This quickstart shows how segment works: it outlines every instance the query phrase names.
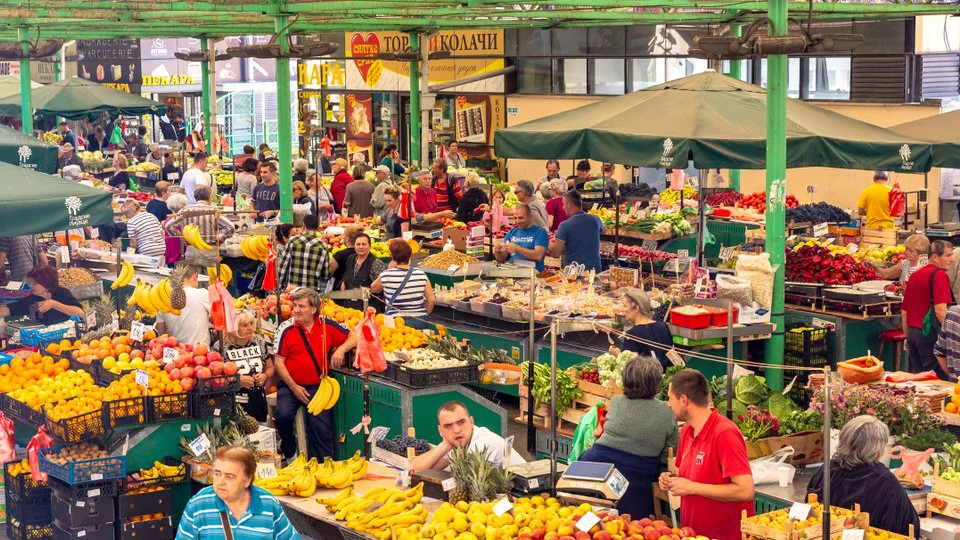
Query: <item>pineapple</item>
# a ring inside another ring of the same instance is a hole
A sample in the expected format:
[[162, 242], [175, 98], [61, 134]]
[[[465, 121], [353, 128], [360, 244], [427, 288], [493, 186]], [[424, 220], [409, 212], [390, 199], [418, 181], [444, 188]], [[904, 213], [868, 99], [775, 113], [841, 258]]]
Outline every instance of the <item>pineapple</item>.
[[248, 415], [244, 409], [238, 404], [236, 407], [236, 411], [234, 419], [234, 422], [242, 433], [246, 435], [254, 434], [258, 432], [260, 427], [256, 419]]
[[183, 284], [187, 267], [186, 265], [181, 264], [176, 267], [170, 278], [171, 287], [170, 304], [175, 309], [184, 309], [186, 305], [186, 297]]
[[486, 449], [471, 450], [463, 448], [457, 448], [452, 451], [449, 458], [450, 462], [450, 468], [457, 486], [448, 493], [449, 501], [454, 504], [460, 501], [475, 501], [480, 502], [492, 500], [499, 494], [508, 493], [512, 486], [512, 476], [503, 468], [494, 466], [488, 459]]
[[479, 456], [482, 458], [471, 472], [468, 478], [468, 488], [470, 500], [475, 501], [487, 501], [493, 498], [496, 490], [495, 477], [490, 473], [495, 473], [495, 469], [491, 463], [486, 459], [486, 453], [484, 452]]
[[449, 455], [450, 469], [454, 479], [456, 486], [448, 492], [448, 500], [453, 504], [463, 501], [467, 502], [469, 498], [468, 483], [469, 475], [473, 461], [471, 454], [466, 448], [454, 448]]

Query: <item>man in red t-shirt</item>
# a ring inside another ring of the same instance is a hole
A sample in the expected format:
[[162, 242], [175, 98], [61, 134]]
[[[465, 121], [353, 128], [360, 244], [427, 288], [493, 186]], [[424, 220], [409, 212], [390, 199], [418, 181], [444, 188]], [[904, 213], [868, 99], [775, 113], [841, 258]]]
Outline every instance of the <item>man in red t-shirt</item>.
[[681, 497], [681, 522], [684, 527], [690, 527], [699, 535], [718, 540], [739, 540], [742, 510], [752, 516], [754, 512], [754, 484], [743, 436], [735, 424], [711, 408], [708, 383], [700, 372], [690, 369], [683, 369], [670, 380], [668, 403], [677, 420], [686, 422], [680, 433], [676, 462], [678, 474], [662, 473], [659, 479], [660, 488]]
[[[297, 442], [294, 427], [295, 418], [300, 408], [306, 406], [318, 389], [322, 375], [327, 369], [327, 358], [330, 350], [334, 350], [329, 362], [332, 367], [339, 367], [343, 365], [345, 353], [356, 346], [357, 339], [351, 332], [326, 317], [322, 323], [319, 318], [321, 297], [314, 289], [300, 288], [293, 293], [293, 320], [279, 331], [276, 345], [275, 366], [282, 383], [277, 392], [275, 416], [274, 421], [281, 439], [281, 452], [287, 460], [293, 458], [297, 450]], [[317, 415], [306, 414], [306, 426], [308, 455], [319, 460], [333, 456], [332, 410], [326, 410]], [[311, 349], [317, 362], [310, 356]]]
[[[948, 307], [954, 303], [948, 270], [954, 262], [953, 247], [948, 241], [938, 240], [932, 243], [930, 249], [929, 264], [911, 274], [904, 291], [901, 318], [901, 324], [906, 337], [905, 344], [910, 372], [917, 373], [930, 370], [934, 370], [940, 379], [949, 380], [946, 359], [935, 357], [934, 351], [939, 329], [945, 319]], [[930, 335], [924, 335], [923, 330], [925, 318], [931, 307], [938, 322]]]
[[[464, 177], [452, 178], [448, 171], [448, 167], [446, 161], [442, 159], [436, 159], [432, 165], [431, 170], [433, 181], [433, 186], [436, 196], [436, 210], [440, 212], [452, 210], [456, 211], [460, 200], [463, 194], [463, 187], [460, 180]], [[454, 198], [451, 201], [450, 194], [452, 192]]]

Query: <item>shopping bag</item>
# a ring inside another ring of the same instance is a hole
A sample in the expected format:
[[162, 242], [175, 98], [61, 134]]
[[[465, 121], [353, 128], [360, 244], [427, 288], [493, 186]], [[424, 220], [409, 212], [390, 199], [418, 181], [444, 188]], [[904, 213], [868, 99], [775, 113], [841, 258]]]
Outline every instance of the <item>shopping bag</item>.
[[909, 450], [902, 446], [898, 445], [892, 448], [888, 453], [891, 459], [902, 459], [902, 465], [894, 471], [894, 475], [904, 487], [918, 490], [923, 489], [924, 481], [920, 469], [935, 452], [935, 449], [931, 448], [921, 452]]
[[269, 246], [270, 249], [264, 269], [264, 276], [262, 282], [262, 290], [271, 291], [277, 289], [276, 268], [276, 255], [273, 249], [272, 242]]
[[770, 484], [779, 482], [779, 469], [784, 468], [796, 469], [788, 463], [789, 459], [794, 453], [794, 448], [790, 445], [779, 449], [771, 455], [749, 461], [755, 485]]
[[14, 432], [14, 425], [13, 421], [0, 412], [0, 463], [5, 463], [16, 459]]
[[591, 448], [596, 442], [596, 438], [594, 432], [599, 421], [599, 414], [598, 409], [602, 403], [601, 401], [590, 408], [581, 418], [574, 432], [570, 451], [568, 455], [568, 463], [575, 461], [585, 452]]
[[905, 196], [900, 187], [898, 182], [895, 182], [892, 188], [888, 194], [888, 199], [890, 210], [890, 215], [893, 217], [904, 217], [906, 207]]
[[373, 307], [368, 307], [364, 318], [353, 331], [358, 333], [356, 356], [353, 367], [359, 369], [362, 373], [375, 372], [382, 372], [386, 370], [387, 366], [380, 342], [380, 334], [374, 318], [376, 311]]
[[48, 448], [53, 446], [53, 441], [51, 437], [47, 435], [45, 426], [40, 426], [36, 434], [27, 445], [28, 459], [33, 481], [43, 482], [47, 482], [47, 474], [39, 471], [39, 454], [42, 449]]

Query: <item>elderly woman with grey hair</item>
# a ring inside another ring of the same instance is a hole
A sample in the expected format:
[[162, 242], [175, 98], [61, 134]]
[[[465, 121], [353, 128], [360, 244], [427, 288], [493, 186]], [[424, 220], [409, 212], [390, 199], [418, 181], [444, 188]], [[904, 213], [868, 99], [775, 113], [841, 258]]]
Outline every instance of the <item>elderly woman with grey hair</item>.
[[[913, 524], [915, 536], [921, 530], [917, 512], [897, 479], [888, 467], [879, 462], [886, 449], [889, 438], [889, 428], [882, 422], [872, 415], [860, 415], [847, 422], [840, 432], [839, 445], [831, 462], [830, 483], [831, 505], [846, 508], [853, 508], [854, 504], [859, 504], [862, 511], [869, 513], [871, 526], [903, 535], [909, 534], [909, 526]], [[821, 467], [814, 475], [807, 488], [808, 493], [816, 493], [822, 500], [823, 480]]]
[[667, 463], [668, 448], [676, 448], [679, 438], [679, 430], [675, 417], [666, 403], [657, 399], [664, 372], [659, 363], [650, 358], [641, 357], [628, 362], [623, 369], [623, 394], [614, 396], [610, 402], [602, 433], [596, 443], [581, 456], [578, 460], [613, 464], [629, 482], [628, 489], [616, 505], [621, 515], [646, 516], [655, 513], [651, 486]]
[[620, 341], [620, 347], [611, 345], [609, 352], [617, 356], [623, 351], [631, 351], [641, 356], [655, 356], [665, 371], [672, 363], [666, 358], [666, 352], [673, 347], [672, 336], [668, 326], [662, 321], [654, 320], [652, 303], [648, 295], [642, 289], [628, 289], [621, 299], [624, 315], [628, 323], [632, 325]]
[[532, 182], [528, 180], [519, 180], [514, 187], [514, 193], [519, 201], [529, 205], [532, 211], [533, 224], [548, 229], [548, 217], [546, 208], [542, 200], [537, 197], [535, 188]]

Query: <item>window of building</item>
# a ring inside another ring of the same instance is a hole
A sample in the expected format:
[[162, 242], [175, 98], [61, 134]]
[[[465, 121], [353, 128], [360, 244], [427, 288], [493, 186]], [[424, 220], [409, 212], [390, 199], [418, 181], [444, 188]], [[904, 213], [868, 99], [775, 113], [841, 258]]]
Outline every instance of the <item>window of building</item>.
[[542, 59], [526, 58], [518, 60], [518, 93], [539, 94], [550, 94], [552, 90], [551, 60], [546, 58]]
[[[801, 59], [797, 58], [788, 58], [787, 95], [792, 98], [801, 98]], [[759, 60], [759, 80], [754, 80], [753, 83], [767, 89], [768, 80], [767, 71], [767, 59], [763, 58]], [[754, 66], [756, 66], [758, 61], [754, 60]]]
[[630, 92], [641, 90], [665, 82], [665, 64], [663, 58], [636, 58], [629, 61], [631, 76]]
[[599, 59], [593, 60], [592, 85], [592, 93], [600, 95], [622, 95], [625, 91], [625, 61], [621, 58], [615, 58], [611, 59]]
[[558, 28], [552, 30], [552, 55], [558, 57], [569, 57], [584, 56], [588, 53], [587, 36], [587, 28]]
[[548, 29], [534, 29], [520, 28], [517, 33], [517, 49], [520, 56], [551, 56], [551, 31]]
[[612, 26], [608, 27], [592, 27], [587, 30], [588, 53], [592, 56], [619, 56], [621, 57], [625, 55], [625, 46], [626, 34], [625, 27], [619, 26]]
[[708, 61], [703, 59], [684, 57], [678, 58], [666, 58], [666, 80], [668, 81], [682, 78], [704, 72], [708, 67]]
[[850, 100], [851, 76], [851, 57], [817, 57], [804, 59], [807, 65], [806, 74], [807, 94], [804, 99], [831, 100]]
[[559, 58], [554, 60], [554, 93], [559, 94], [587, 94], [587, 60], [575, 58]]

